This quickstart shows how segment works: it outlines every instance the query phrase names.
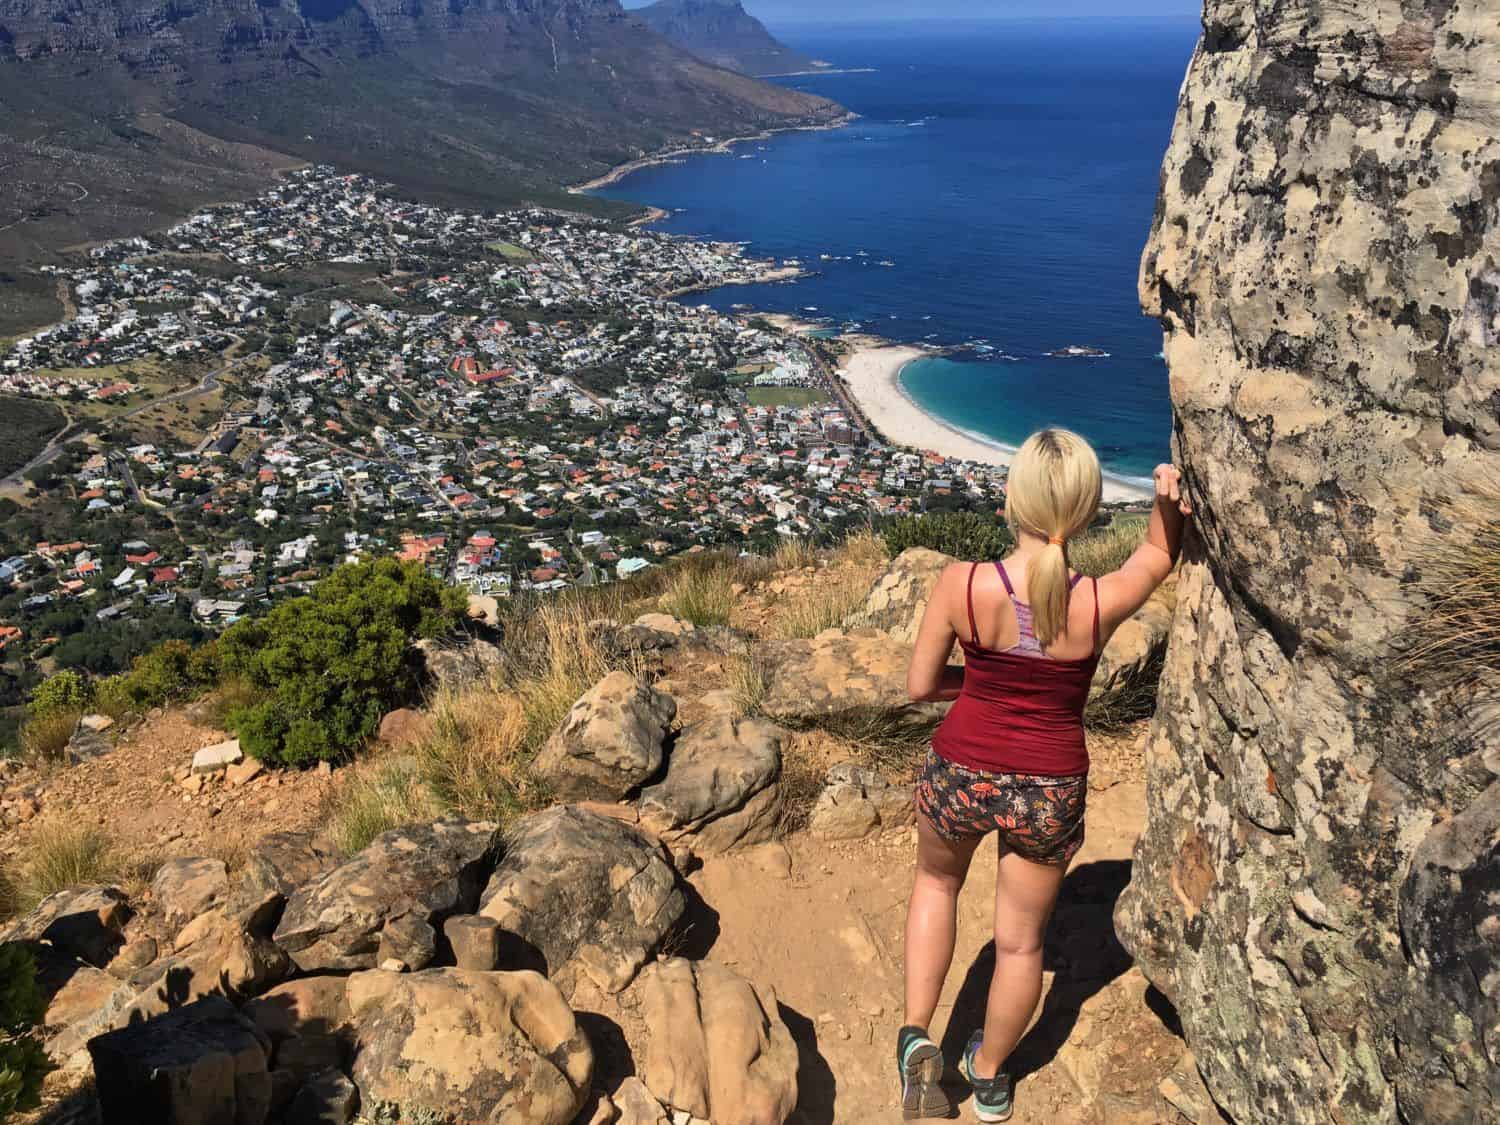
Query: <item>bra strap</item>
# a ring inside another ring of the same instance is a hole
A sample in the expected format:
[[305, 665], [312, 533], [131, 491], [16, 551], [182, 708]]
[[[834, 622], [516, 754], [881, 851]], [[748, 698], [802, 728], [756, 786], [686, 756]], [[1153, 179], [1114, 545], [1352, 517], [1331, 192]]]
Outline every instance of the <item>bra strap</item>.
[[1016, 597], [1015, 591], [1010, 578], [1003, 562], [997, 561], [995, 565], [1004, 585], [1009, 597], [1014, 601]]
[[971, 643], [978, 646], [979, 640], [973, 602], [973, 583], [979, 564], [975, 563], [971, 566], [967, 587], [967, 609]]
[[1093, 612], [1093, 654], [1096, 656], [1100, 655], [1100, 638], [1101, 634], [1099, 592], [1098, 578], [1093, 578], [1094, 607]]

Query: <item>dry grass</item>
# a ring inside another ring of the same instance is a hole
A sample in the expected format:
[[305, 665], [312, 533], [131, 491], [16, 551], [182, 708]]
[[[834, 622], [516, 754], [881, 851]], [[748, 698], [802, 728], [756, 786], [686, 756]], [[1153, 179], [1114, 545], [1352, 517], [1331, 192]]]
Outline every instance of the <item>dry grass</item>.
[[18, 914], [20, 903], [20, 897], [19, 890], [11, 873], [4, 868], [0, 868], [0, 923], [3, 923]]
[[784, 573], [805, 569], [816, 565], [818, 561], [818, 552], [808, 540], [799, 538], [783, 538], [777, 545], [769, 560], [771, 569]]
[[740, 577], [731, 565], [723, 564], [706, 567], [685, 566], [674, 575], [659, 602], [662, 611], [699, 627], [720, 626], [728, 624], [735, 600], [732, 588]]
[[1109, 526], [1088, 533], [1071, 542], [1068, 546], [1069, 561], [1074, 570], [1092, 577], [1100, 577], [1118, 570], [1143, 541], [1147, 529], [1146, 516], [1116, 516]]
[[24, 757], [34, 762], [55, 762], [61, 760], [82, 716], [81, 710], [68, 709], [28, 718], [20, 732], [21, 749]]
[[1160, 679], [1164, 664], [1164, 654], [1151, 661], [1137, 674], [1116, 685], [1112, 690], [1090, 697], [1086, 706], [1084, 720], [1087, 730], [1096, 733], [1114, 733], [1130, 727], [1154, 714]]
[[382, 833], [403, 825], [435, 819], [442, 811], [424, 782], [418, 764], [410, 757], [387, 758], [361, 766], [339, 794], [330, 818], [329, 830], [335, 847], [346, 856], [360, 851]]
[[132, 874], [131, 868], [104, 833], [93, 827], [78, 828], [64, 825], [50, 825], [36, 832], [28, 843], [26, 860], [7, 875], [15, 910], [29, 911], [51, 894], [72, 887], [116, 882]]
[[442, 693], [432, 705], [433, 732], [415, 751], [422, 779], [439, 805], [470, 820], [508, 821], [517, 814], [546, 804], [546, 790], [530, 776], [527, 768], [540, 742], [531, 728], [523, 700], [514, 693], [487, 684], [464, 691]]
[[1429, 600], [1429, 607], [1411, 631], [1411, 640], [1402, 662], [1407, 668], [1451, 685], [1476, 684], [1493, 686], [1500, 678], [1500, 473], [1484, 478], [1475, 489], [1442, 506], [1442, 515], [1458, 529], [1471, 529], [1471, 535], [1453, 534], [1418, 545], [1420, 588]]
[[828, 629], [840, 626], [863, 602], [876, 578], [886, 567], [888, 560], [883, 541], [871, 531], [857, 532], [826, 557], [826, 565], [816, 576], [810, 587], [791, 596], [777, 606], [771, 633], [779, 639], [800, 639], [811, 638]]
[[756, 654], [752, 645], [747, 645], [744, 650], [733, 658], [727, 666], [728, 685], [740, 713], [744, 715], [755, 715], [759, 713], [769, 686], [769, 671]]

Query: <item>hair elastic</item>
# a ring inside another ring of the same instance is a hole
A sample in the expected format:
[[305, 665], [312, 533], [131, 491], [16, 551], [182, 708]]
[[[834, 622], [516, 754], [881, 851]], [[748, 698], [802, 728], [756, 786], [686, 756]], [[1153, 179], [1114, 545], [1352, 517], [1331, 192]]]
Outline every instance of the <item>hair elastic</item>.
[[1049, 536], [1048, 539], [1049, 545], [1054, 545], [1065, 548], [1067, 540], [1063, 537], [1053, 536]]

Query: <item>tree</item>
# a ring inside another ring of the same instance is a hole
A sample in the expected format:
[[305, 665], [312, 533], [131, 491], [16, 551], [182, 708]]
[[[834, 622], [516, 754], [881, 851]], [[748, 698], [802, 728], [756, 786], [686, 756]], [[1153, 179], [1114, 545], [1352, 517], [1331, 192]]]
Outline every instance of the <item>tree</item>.
[[36, 981], [35, 963], [29, 953], [19, 944], [0, 945], [0, 1121], [4, 1121], [14, 1112], [35, 1108], [38, 1103], [42, 1080], [51, 1067], [33, 1030], [44, 1013], [45, 1005]]
[[383, 559], [339, 568], [317, 586], [312, 595], [284, 602], [263, 618], [239, 622], [224, 634], [218, 646], [222, 672], [244, 679], [261, 699], [229, 716], [245, 750], [268, 765], [304, 766], [350, 754], [373, 735], [386, 712], [409, 701], [418, 689], [420, 669], [411, 642], [454, 632], [462, 621], [467, 598], [461, 591], [442, 585], [418, 565]]

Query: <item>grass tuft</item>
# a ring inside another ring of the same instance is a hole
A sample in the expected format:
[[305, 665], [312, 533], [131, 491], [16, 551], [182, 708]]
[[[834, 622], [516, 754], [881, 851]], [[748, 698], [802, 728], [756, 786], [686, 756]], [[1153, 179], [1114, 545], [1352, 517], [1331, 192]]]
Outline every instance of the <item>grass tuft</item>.
[[35, 832], [28, 845], [27, 858], [9, 877], [13, 887], [14, 907], [21, 912], [29, 911], [50, 895], [72, 887], [113, 883], [130, 874], [129, 868], [107, 836], [97, 828], [54, 825]]
[[442, 811], [424, 783], [419, 764], [411, 758], [403, 756], [387, 758], [359, 767], [338, 796], [330, 821], [330, 834], [335, 847], [345, 856], [356, 854], [383, 833], [404, 825], [436, 819]]
[[706, 567], [696, 566], [684, 566], [674, 575], [659, 602], [663, 611], [698, 627], [721, 626], [728, 624], [735, 600], [732, 588], [737, 580], [736, 572], [728, 565], [721, 564]]
[[29, 717], [21, 729], [20, 738], [23, 756], [35, 762], [56, 762], [61, 760], [82, 716], [82, 710], [72, 708]]
[[1088, 576], [1098, 578], [1117, 571], [1142, 543], [1147, 529], [1146, 516], [1116, 516], [1109, 525], [1091, 531], [1068, 544], [1069, 561], [1073, 569]]

